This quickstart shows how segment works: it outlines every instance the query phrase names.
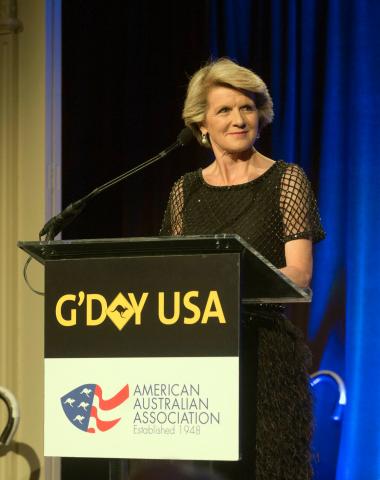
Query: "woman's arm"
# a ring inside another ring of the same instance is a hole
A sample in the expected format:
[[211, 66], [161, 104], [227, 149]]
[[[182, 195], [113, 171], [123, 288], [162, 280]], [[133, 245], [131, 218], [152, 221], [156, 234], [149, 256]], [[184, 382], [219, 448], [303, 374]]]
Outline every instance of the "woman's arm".
[[297, 240], [292, 240], [285, 243], [285, 252], [286, 266], [279, 270], [293, 281], [297, 286], [304, 288], [308, 287], [311, 281], [313, 268], [312, 245], [312, 241], [307, 239], [295, 239]]

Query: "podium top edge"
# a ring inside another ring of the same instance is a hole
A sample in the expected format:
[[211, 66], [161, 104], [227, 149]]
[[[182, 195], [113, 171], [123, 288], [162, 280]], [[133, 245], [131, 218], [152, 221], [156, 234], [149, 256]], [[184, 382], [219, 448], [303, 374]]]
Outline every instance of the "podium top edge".
[[112, 238], [90, 239], [61, 240], [49, 241], [18, 241], [16, 245], [42, 264], [51, 260], [114, 256], [163, 254], [168, 253], [206, 253], [226, 251], [241, 253], [246, 249], [251, 251], [254, 255], [259, 254], [237, 234], [220, 234], [218, 235], [205, 235], [145, 237]]
[[139, 256], [166, 255], [237, 253], [242, 254], [247, 258], [252, 258], [256, 264], [269, 271], [274, 280], [288, 285], [293, 293], [304, 302], [309, 302], [311, 298], [311, 290], [301, 288], [296, 285], [241, 237], [236, 234], [219, 234], [213, 235], [168, 236], [152, 237], [107, 238], [97, 239], [85, 239], [46, 241], [18, 241], [16, 245], [44, 266], [46, 262], [58, 260], [72, 260], [76, 259]]
[[25, 245], [67, 245], [88, 244], [133, 243], [160, 242], [174, 241], [174, 242], [211, 240], [229, 240], [234, 239], [245, 245], [250, 246], [244, 239], [237, 234], [217, 234], [213, 235], [186, 235], [164, 236], [133, 237], [94, 238], [86, 239], [71, 239], [47, 241], [17, 241], [18, 246]]

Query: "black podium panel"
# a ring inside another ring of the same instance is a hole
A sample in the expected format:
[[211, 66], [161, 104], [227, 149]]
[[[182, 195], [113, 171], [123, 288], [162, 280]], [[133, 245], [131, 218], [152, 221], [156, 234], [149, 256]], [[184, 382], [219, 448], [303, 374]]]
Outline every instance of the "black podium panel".
[[78, 357], [217, 356], [238, 355], [239, 295], [239, 275], [240, 259], [237, 253], [222, 255], [184, 255], [145, 257], [135, 257], [58, 260], [46, 262], [45, 357]]

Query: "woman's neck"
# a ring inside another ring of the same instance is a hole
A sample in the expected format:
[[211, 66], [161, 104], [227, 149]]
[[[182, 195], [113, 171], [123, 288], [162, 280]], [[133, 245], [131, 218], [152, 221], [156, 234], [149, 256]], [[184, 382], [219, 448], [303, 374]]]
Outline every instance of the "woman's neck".
[[237, 154], [220, 154], [216, 155], [214, 162], [203, 170], [203, 176], [208, 183], [219, 186], [240, 184], [248, 182], [263, 174], [275, 162], [261, 154], [254, 149], [250, 151]]

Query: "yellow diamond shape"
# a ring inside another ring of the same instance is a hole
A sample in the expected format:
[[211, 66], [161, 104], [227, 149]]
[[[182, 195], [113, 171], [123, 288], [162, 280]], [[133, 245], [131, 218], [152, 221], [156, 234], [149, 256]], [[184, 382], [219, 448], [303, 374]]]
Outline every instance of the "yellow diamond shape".
[[135, 313], [135, 312], [132, 306], [122, 293], [119, 292], [118, 294], [109, 306], [107, 310], [107, 314], [108, 316], [120, 331], [125, 325]]

